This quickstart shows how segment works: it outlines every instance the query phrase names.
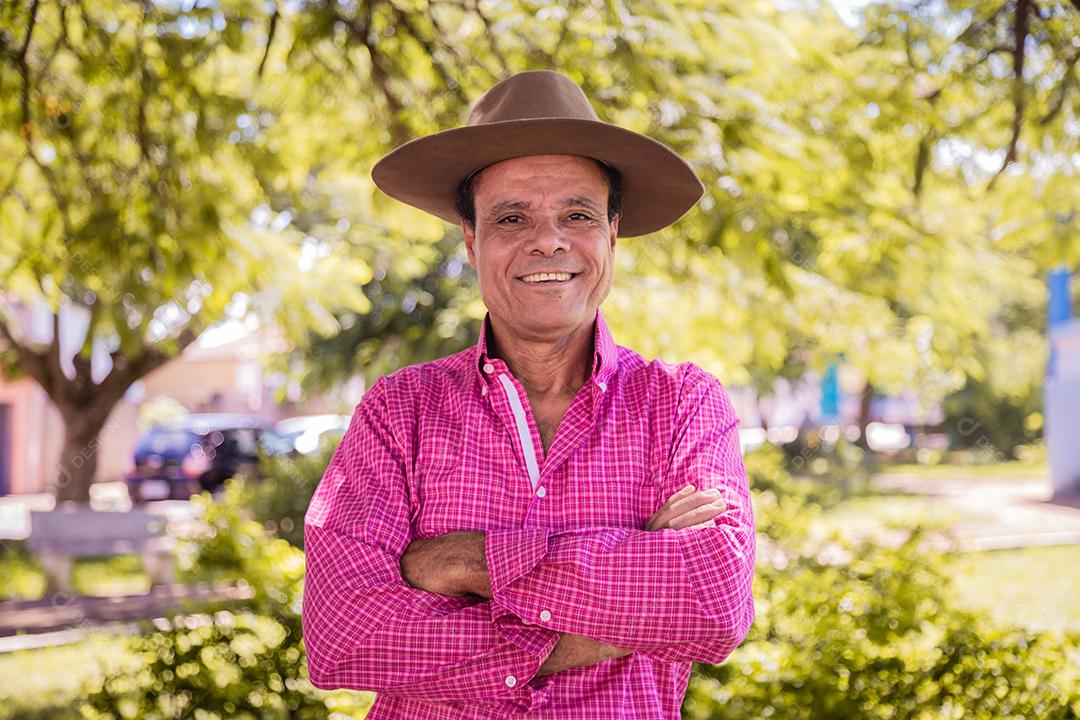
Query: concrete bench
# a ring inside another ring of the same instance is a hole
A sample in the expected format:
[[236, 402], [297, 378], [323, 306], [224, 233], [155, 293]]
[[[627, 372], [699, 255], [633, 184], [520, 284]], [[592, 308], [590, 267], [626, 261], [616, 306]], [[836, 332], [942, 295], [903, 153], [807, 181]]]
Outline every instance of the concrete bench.
[[139, 507], [126, 511], [95, 511], [86, 506], [67, 507], [59, 506], [53, 510], [45, 512], [34, 511], [30, 513], [30, 531], [26, 547], [42, 564], [47, 580], [47, 593], [72, 592], [71, 574], [75, 558], [109, 556], [136, 553], [141, 555], [143, 566], [153, 586], [175, 583], [175, 539], [167, 533], [168, 516]]

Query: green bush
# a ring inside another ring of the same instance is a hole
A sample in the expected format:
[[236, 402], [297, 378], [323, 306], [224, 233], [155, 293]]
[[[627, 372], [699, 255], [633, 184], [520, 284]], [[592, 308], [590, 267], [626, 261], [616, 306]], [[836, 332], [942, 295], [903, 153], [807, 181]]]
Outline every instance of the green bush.
[[87, 716], [102, 718], [134, 718], [154, 720], [187, 716], [197, 707], [201, 718], [294, 718], [298, 720], [324, 718], [327, 708], [305, 679], [298, 623], [292, 621], [246, 612], [220, 611], [213, 614], [177, 615], [170, 621], [159, 621], [153, 631], [144, 633], [135, 647], [144, 662], [136, 673], [110, 676], [87, 700]]
[[335, 446], [324, 445], [321, 451], [312, 455], [290, 455], [268, 456], [260, 460], [261, 477], [257, 480], [233, 479], [226, 482], [234, 486], [229, 503], [245, 509], [253, 519], [261, 523], [271, 535], [285, 540], [295, 547], [303, 549], [303, 518], [317, 485], [328, 465]]
[[38, 560], [27, 551], [25, 541], [13, 540], [2, 540], [0, 544], [0, 600], [25, 600], [41, 598], [46, 584], [44, 572]]
[[822, 720], [857, 718], [949, 718], [1049, 720], [1076, 718], [1080, 712], [1080, 678], [1065, 653], [1080, 646], [1077, 638], [993, 626], [984, 616], [952, 609], [948, 559], [929, 549], [917, 527], [899, 548], [847, 544], [838, 536], [816, 537], [810, 530], [819, 511], [814, 487], [793, 479], [775, 464], [775, 450], [767, 448], [746, 458], [755, 495], [758, 525], [762, 534], [755, 585], [757, 617], [748, 639], [723, 666], [697, 666], [683, 708], [687, 720], [759, 718]]
[[142, 669], [134, 675], [111, 675], [86, 699], [84, 711], [91, 718], [159, 718], [186, 717], [196, 707], [204, 720], [232, 718], [324, 718], [331, 703], [341, 712], [359, 717], [371, 698], [351, 693], [327, 693], [313, 687], [307, 678], [300, 617], [304, 563], [303, 551], [282, 538], [273, 537], [242, 503], [248, 496], [244, 483], [230, 483], [223, 495], [215, 500], [206, 492], [194, 499], [200, 506], [208, 531], [181, 544], [179, 555], [183, 575], [233, 577], [250, 587], [254, 596], [239, 610], [174, 616], [170, 621], [144, 625], [134, 649], [146, 659]]
[[[762, 718], [821, 720], [863, 718], [1068, 720], [1080, 714], [1080, 676], [1075, 669], [1080, 639], [997, 626], [982, 615], [954, 610], [949, 581], [951, 561], [928, 548], [917, 527], [899, 547], [849, 543], [836, 535], [821, 535], [820, 511], [848, 494], [819, 479], [795, 478], [785, 469], [783, 453], [767, 446], [747, 456], [760, 536], [755, 594], [759, 614], [748, 639], [723, 666], [697, 665], [682, 709], [686, 720]], [[84, 703], [83, 714], [92, 718], [166, 718], [198, 708], [201, 718], [322, 718], [332, 710], [348, 717], [362, 717], [371, 700], [370, 693], [320, 692], [307, 681], [299, 617], [304, 565], [303, 552], [287, 540], [279, 522], [276, 538], [265, 522], [273, 516], [303, 518], [294, 505], [271, 491], [313, 487], [324, 467], [315, 460], [302, 472], [262, 489], [264, 504], [255, 511], [248, 506], [254, 486], [231, 482], [221, 498], [199, 497], [210, 530], [186, 543], [181, 554], [185, 571], [243, 578], [255, 595], [243, 610], [180, 616], [145, 631], [135, 644], [145, 661], [137, 674], [110, 674]]]

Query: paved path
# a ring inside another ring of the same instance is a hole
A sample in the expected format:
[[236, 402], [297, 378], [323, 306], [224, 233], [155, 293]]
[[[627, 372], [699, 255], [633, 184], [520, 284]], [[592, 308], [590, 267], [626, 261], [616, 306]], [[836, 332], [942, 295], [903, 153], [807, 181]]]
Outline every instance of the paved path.
[[937, 497], [960, 517], [971, 517], [970, 521], [962, 521], [952, 526], [951, 530], [961, 551], [976, 551], [1052, 545], [1080, 544], [1080, 496], [1054, 498], [1049, 478], [1008, 475], [932, 478], [917, 474], [883, 473], [873, 479], [874, 486], [883, 490]]

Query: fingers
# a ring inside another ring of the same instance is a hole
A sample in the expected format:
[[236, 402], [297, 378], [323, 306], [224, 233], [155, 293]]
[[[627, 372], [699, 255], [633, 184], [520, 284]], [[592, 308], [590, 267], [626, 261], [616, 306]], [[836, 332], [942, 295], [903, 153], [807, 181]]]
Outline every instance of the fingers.
[[720, 496], [720, 490], [713, 488], [701, 491], [691, 491], [692, 485], [689, 485], [673, 495], [651, 518], [645, 529], [652, 531], [673, 526], [671, 521], [704, 506], [710, 506], [712, 511], [705, 510], [691, 517], [688, 522], [684, 523], [680, 527], [693, 524], [714, 517], [724, 511], [726, 506]]
[[716, 521], [711, 519], [709, 520], [695, 525], [691, 525], [688, 529], [695, 529], [709, 527], [716, 527]]
[[646, 530], [651, 531], [661, 528], [666, 520], [670, 517], [669, 508], [672, 503], [693, 494], [697, 488], [692, 484], [688, 484], [670, 497], [659, 510], [655, 512], [646, 526]]
[[668, 521], [663, 527], [674, 529], [681, 529], [699, 524], [707, 521], [711, 521], [726, 510], [726, 504], [721, 498], [700, 506]]

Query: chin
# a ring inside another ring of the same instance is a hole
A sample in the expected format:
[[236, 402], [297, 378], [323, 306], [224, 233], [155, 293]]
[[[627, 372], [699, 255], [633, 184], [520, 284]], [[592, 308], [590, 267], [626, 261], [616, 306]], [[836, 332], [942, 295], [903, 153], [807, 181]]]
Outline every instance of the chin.
[[543, 313], [534, 312], [526, 316], [528, 319], [527, 328], [543, 333], [548, 333], [556, 331], [571, 331], [593, 319], [593, 314], [587, 315], [583, 313], [550, 315]]

